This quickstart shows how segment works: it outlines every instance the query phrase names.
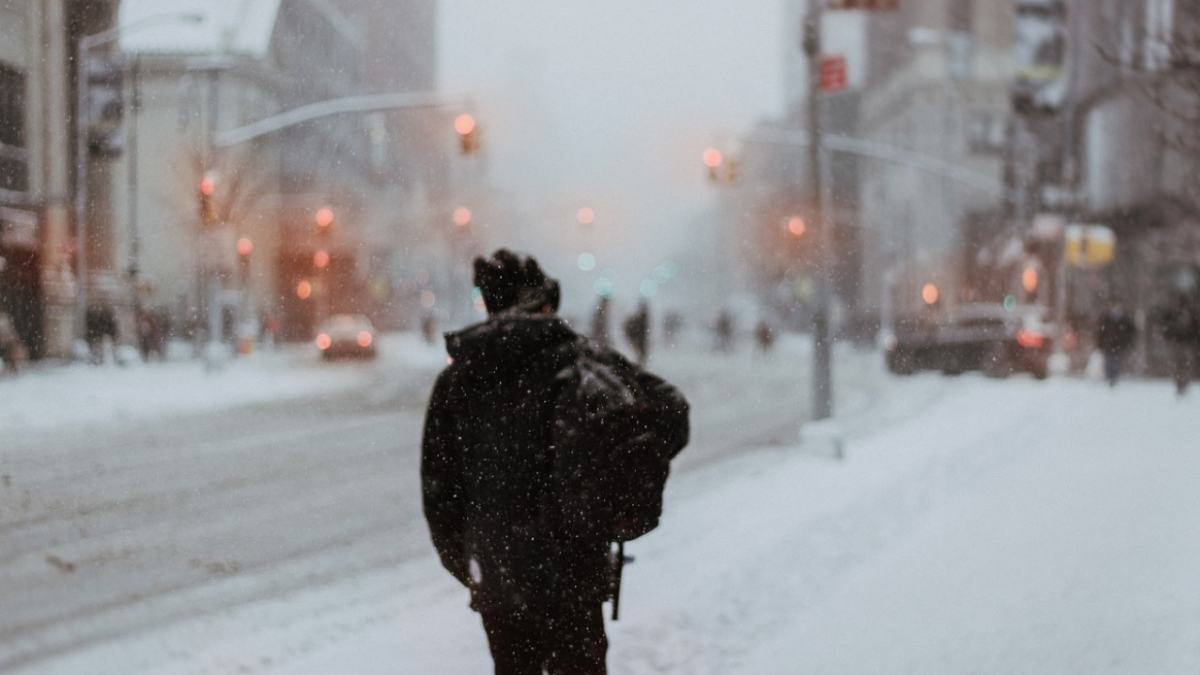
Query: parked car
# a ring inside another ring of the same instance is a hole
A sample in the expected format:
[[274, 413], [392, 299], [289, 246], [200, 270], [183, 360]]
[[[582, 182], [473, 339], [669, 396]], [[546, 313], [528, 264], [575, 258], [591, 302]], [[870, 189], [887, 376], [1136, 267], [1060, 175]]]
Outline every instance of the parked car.
[[316, 345], [321, 351], [324, 358], [329, 359], [344, 357], [374, 358], [376, 354], [376, 332], [370, 321], [363, 315], [340, 314], [331, 316], [319, 326], [315, 340]]
[[947, 374], [956, 374], [968, 371], [981, 371], [992, 377], [1005, 377], [1014, 372], [1027, 372], [1039, 379], [1047, 378], [1049, 371], [1048, 361], [1053, 346], [1050, 327], [1045, 320], [1043, 308], [1026, 306], [1009, 309], [997, 304], [973, 304], [959, 307], [942, 319], [899, 322], [894, 331], [885, 341], [887, 367], [894, 373], [906, 375], [922, 370], [939, 370]]

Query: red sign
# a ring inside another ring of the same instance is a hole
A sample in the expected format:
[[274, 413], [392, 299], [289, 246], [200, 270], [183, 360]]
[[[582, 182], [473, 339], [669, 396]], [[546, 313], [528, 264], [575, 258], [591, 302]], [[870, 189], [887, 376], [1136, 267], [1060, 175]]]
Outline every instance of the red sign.
[[820, 90], [827, 93], [843, 91], [847, 88], [847, 70], [845, 57], [840, 55], [822, 56], [819, 63]]

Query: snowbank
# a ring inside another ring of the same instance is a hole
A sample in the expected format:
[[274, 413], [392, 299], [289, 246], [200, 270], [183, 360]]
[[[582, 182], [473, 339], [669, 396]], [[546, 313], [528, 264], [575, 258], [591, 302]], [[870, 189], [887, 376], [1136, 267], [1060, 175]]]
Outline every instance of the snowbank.
[[379, 369], [419, 369], [434, 371], [445, 366], [444, 350], [422, 343], [416, 334], [404, 333], [381, 336], [378, 361], [323, 363], [314, 347], [306, 345], [289, 346], [278, 352], [260, 352], [230, 361], [217, 369], [209, 370], [200, 359], [144, 364], [137, 360], [124, 366], [76, 364], [27, 372], [0, 380], [0, 431], [24, 428], [52, 428], [70, 424], [101, 423], [131, 419], [151, 419], [165, 415], [201, 413], [266, 402], [291, 400], [367, 385]]

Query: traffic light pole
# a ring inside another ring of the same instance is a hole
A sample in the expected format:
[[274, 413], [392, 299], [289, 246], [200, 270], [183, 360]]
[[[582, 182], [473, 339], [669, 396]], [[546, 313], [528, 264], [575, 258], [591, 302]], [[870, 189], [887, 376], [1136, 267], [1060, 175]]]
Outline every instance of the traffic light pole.
[[830, 210], [825, 207], [823, 153], [821, 130], [821, 85], [820, 81], [821, 21], [825, 0], [810, 0], [803, 33], [803, 49], [808, 61], [808, 102], [809, 166], [808, 175], [812, 212], [819, 222], [815, 230], [819, 269], [817, 299], [813, 323], [813, 421], [823, 420], [832, 416], [832, 352], [829, 320], [834, 268]]

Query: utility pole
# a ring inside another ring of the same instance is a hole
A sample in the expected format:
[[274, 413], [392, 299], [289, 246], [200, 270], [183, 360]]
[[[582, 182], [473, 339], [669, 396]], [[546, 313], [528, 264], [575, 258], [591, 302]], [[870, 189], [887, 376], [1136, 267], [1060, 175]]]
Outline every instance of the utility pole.
[[138, 216], [138, 167], [139, 157], [137, 124], [140, 107], [140, 90], [139, 83], [140, 55], [135, 55], [130, 70], [130, 101], [128, 115], [128, 136], [126, 140], [128, 224], [130, 232], [128, 272], [134, 318], [135, 334], [140, 338], [141, 307], [139, 290], [140, 260], [140, 244]]
[[821, 114], [822, 110], [820, 66], [821, 46], [821, 22], [825, 0], [809, 0], [808, 12], [805, 19], [802, 46], [808, 62], [808, 177], [813, 216], [819, 220], [815, 230], [816, 251], [819, 268], [813, 328], [814, 357], [813, 370], [813, 420], [823, 420], [832, 416], [832, 357], [829, 318], [834, 266], [831, 236], [832, 221], [824, 205], [823, 182], [823, 155]]
[[1071, 278], [1067, 270], [1065, 226], [1072, 223], [1078, 216], [1080, 203], [1078, 152], [1076, 141], [1078, 122], [1078, 94], [1081, 50], [1080, 45], [1083, 4], [1077, 0], [1068, 0], [1065, 5], [1068, 37], [1067, 50], [1067, 94], [1063, 112], [1064, 132], [1062, 171], [1062, 183], [1069, 198], [1064, 213], [1064, 231], [1060, 233], [1056, 248], [1054, 318], [1057, 329], [1054, 345], [1055, 353], [1065, 353], [1065, 339], [1069, 331], [1067, 325], [1069, 320], [1068, 305], [1071, 297], [1068, 288]]

